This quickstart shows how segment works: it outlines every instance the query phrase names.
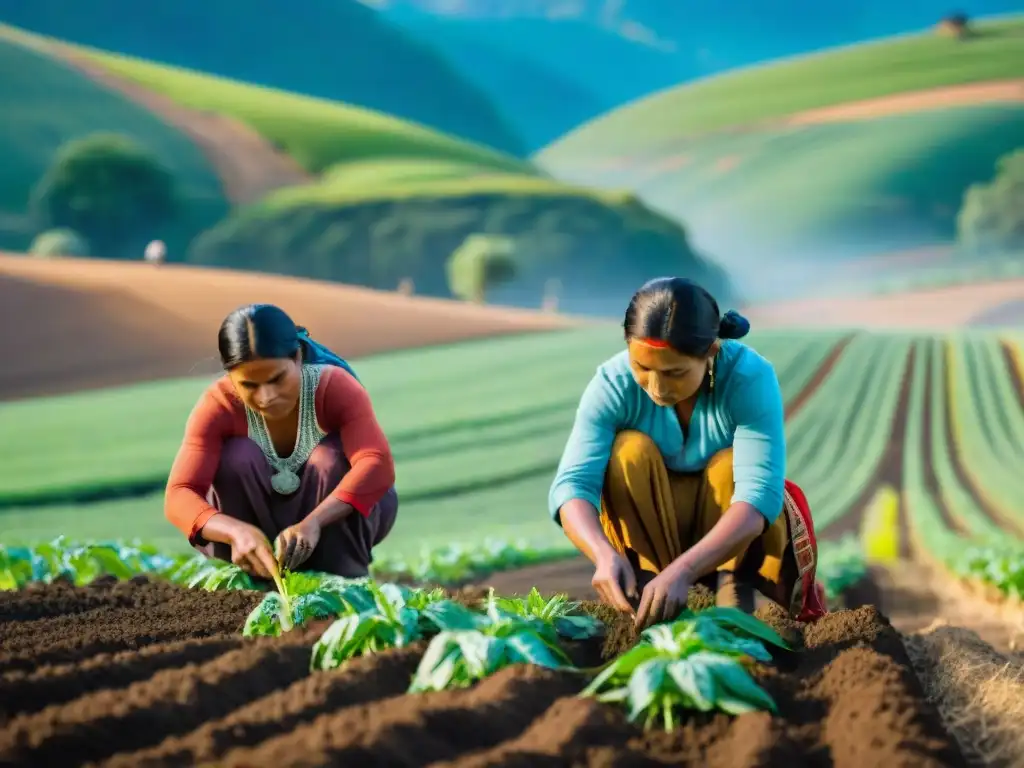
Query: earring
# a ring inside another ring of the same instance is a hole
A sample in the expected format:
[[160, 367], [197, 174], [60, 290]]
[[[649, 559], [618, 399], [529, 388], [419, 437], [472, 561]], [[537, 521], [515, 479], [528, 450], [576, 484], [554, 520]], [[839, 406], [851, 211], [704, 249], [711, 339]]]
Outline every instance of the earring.
[[709, 374], [710, 378], [709, 385], [711, 390], [715, 389], [714, 388], [715, 382], [715, 361], [717, 360], [717, 356], [713, 358], [709, 366]]

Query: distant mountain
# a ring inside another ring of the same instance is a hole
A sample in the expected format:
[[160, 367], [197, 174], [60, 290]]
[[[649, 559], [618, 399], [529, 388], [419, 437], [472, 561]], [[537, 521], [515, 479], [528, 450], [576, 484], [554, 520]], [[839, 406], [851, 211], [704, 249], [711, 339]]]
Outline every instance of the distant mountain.
[[274, 0], [150, 0], [141, 3], [134, 0], [30, 0], [0, 4], [0, 21], [63, 40], [315, 96], [338, 100], [396, 115], [518, 155], [525, 153], [524, 144], [486, 92], [470, 81], [431, 46], [395, 28], [372, 9], [355, 0], [306, 0], [292, 5]]
[[[663, 88], [675, 84], [682, 74], [675, 56], [628, 42], [602, 29], [579, 22], [518, 19], [499, 21], [439, 17], [416, 13], [397, 12], [388, 20], [424, 41], [429, 41], [472, 82], [488, 93], [530, 149], [538, 149], [591, 118], [634, 98], [638, 78]], [[585, 50], [589, 54], [577, 62], [565, 56], [566, 49]]]

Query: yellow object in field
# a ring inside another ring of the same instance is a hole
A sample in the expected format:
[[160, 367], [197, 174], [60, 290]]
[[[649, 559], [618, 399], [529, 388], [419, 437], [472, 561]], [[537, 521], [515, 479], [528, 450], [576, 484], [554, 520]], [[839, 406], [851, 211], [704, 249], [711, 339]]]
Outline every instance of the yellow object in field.
[[879, 488], [875, 494], [864, 516], [861, 532], [862, 546], [867, 563], [891, 563], [897, 561], [899, 554], [899, 494], [890, 486], [886, 485]]

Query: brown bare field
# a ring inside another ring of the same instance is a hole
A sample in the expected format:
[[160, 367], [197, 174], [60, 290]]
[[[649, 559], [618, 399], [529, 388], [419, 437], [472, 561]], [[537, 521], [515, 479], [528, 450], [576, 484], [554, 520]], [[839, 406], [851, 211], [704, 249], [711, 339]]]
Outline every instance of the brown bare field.
[[916, 329], [936, 331], [966, 327], [993, 308], [1024, 299], [1024, 279], [1014, 279], [875, 296], [803, 299], [754, 305], [743, 310], [755, 328], [809, 327], [843, 327], [873, 329], [890, 328]]
[[566, 328], [584, 321], [527, 310], [470, 305], [448, 300], [403, 296], [387, 292], [297, 278], [219, 269], [73, 258], [36, 259], [0, 253], [0, 361], [0, 399], [39, 396], [163, 378], [217, 373], [216, 332], [225, 315], [237, 307], [254, 301], [279, 304], [315, 337], [347, 359], [397, 349], [450, 343], [475, 338]]

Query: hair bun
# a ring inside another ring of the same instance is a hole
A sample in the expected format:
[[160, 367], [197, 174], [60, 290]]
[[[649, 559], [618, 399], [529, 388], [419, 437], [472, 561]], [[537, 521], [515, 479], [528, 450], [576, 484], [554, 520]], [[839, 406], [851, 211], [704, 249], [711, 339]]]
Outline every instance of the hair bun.
[[720, 320], [718, 334], [719, 338], [726, 339], [738, 339], [743, 337], [750, 331], [750, 324], [748, 320], [740, 314], [734, 310], [728, 310]]

